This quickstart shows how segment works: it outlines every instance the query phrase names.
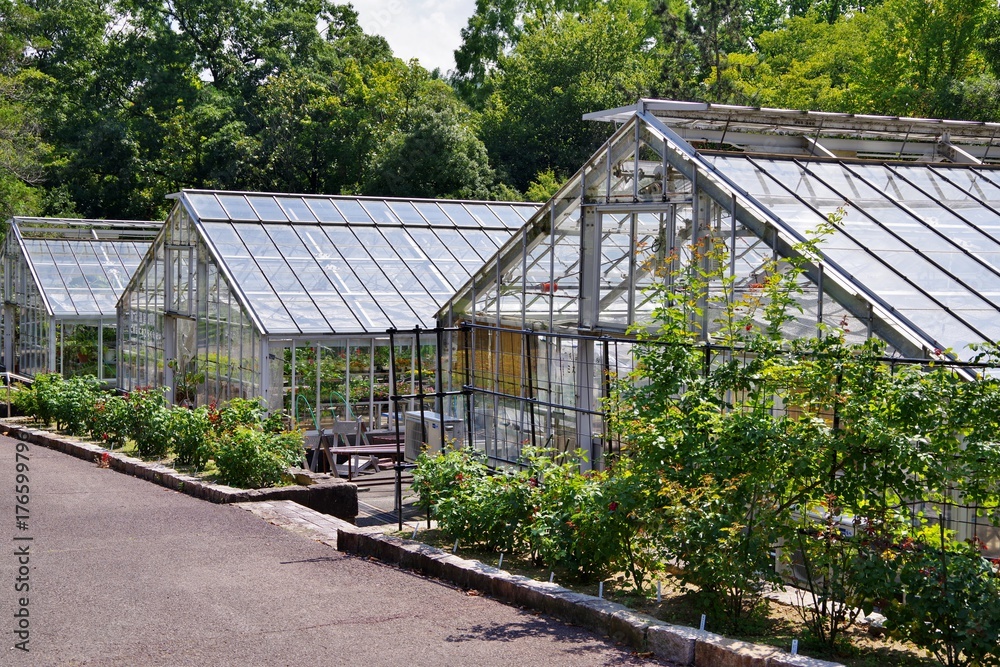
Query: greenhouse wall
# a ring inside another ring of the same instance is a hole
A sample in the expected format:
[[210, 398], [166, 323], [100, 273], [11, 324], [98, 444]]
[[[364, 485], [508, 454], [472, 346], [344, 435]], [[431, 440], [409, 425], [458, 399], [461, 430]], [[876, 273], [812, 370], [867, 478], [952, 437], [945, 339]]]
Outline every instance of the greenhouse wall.
[[3, 365], [10, 371], [29, 376], [56, 370], [54, 349], [55, 345], [54, 331], [41, 294], [36, 285], [27, 262], [15, 243], [7, 240], [3, 259], [4, 327]]
[[149, 386], [167, 386], [173, 389], [172, 400], [179, 404], [206, 404], [236, 397], [254, 397], [262, 395], [261, 357], [263, 348], [261, 337], [199, 237], [191, 219], [183, 206], [175, 206], [163, 229], [120, 302], [119, 317], [120, 339], [119, 386], [126, 390]]

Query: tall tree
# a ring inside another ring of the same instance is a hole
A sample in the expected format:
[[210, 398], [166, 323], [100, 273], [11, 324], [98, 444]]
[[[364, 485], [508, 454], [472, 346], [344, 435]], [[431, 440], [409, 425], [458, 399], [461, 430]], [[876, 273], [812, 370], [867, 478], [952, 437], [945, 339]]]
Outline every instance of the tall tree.
[[416, 197], [432, 197], [439, 196], [470, 199], [490, 199], [494, 193], [495, 178], [485, 146], [476, 134], [475, 123], [471, 113], [452, 97], [443, 82], [437, 81], [429, 83], [431, 88], [417, 106], [408, 113], [399, 131], [388, 143], [375, 166], [367, 190], [388, 195]]
[[988, 91], [993, 89], [983, 56], [986, 42], [976, 42], [994, 13], [990, 0], [887, 0], [869, 11], [845, 16], [830, 24], [817, 11], [789, 19], [781, 29], [759, 36], [757, 53], [730, 56], [730, 62], [739, 65], [725, 74], [732, 99], [761, 105], [862, 113], [990, 119]]
[[609, 129], [606, 125], [581, 121], [582, 114], [634, 102], [649, 91], [655, 79], [657, 59], [651, 37], [656, 29], [644, 0], [611, 0], [581, 14], [561, 13], [551, 21], [527, 23], [516, 47], [510, 55], [503, 56], [489, 83], [493, 91], [487, 102], [483, 118], [483, 138], [497, 167], [522, 192], [540, 172], [551, 169], [562, 175], [574, 172], [606, 137]]
[[13, 215], [31, 215], [43, 212], [44, 206], [42, 185], [44, 177], [43, 169], [50, 147], [40, 139], [42, 127], [30, 95], [32, 79], [44, 79], [44, 76], [24, 68], [21, 54], [24, 49], [23, 40], [19, 37], [18, 24], [25, 18], [22, 9], [10, 0], [0, 0], [0, 225]]
[[[656, 0], [654, 12], [660, 19], [661, 28], [660, 41], [674, 56], [664, 61], [661, 88], [670, 93], [680, 93], [684, 96], [705, 97], [721, 102], [725, 97], [723, 70], [726, 65], [726, 54], [750, 50], [754, 38], [762, 32], [777, 27], [786, 10], [779, 0]], [[710, 80], [709, 90], [702, 92], [691, 84]]]

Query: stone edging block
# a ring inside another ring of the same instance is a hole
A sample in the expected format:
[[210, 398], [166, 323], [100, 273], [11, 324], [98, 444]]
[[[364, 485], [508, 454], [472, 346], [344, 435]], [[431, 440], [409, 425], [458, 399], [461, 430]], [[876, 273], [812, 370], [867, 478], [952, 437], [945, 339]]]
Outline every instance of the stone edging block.
[[80, 459], [93, 462], [107, 452], [109, 467], [113, 470], [137, 477], [196, 498], [219, 504], [286, 499], [291, 498], [304, 505], [352, 523], [358, 514], [357, 486], [342, 479], [332, 479], [308, 486], [291, 486], [250, 490], [209, 483], [161, 464], [148, 462], [90, 443], [42, 430], [0, 420], [0, 427], [5, 428], [10, 436], [65, 453]]
[[790, 654], [773, 647], [728, 639], [717, 634], [686, 627], [667, 624], [618, 604], [592, 596], [574, 592], [553, 583], [538, 581], [506, 572], [474, 560], [467, 560], [422, 543], [390, 536], [364, 533], [346, 523], [338, 528], [337, 545], [340, 551], [374, 558], [389, 564], [448, 581], [462, 588], [474, 589], [506, 602], [538, 610], [626, 643], [639, 651], [650, 651], [659, 658], [678, 665], [698, 667], [844, 667], [840, 664]]

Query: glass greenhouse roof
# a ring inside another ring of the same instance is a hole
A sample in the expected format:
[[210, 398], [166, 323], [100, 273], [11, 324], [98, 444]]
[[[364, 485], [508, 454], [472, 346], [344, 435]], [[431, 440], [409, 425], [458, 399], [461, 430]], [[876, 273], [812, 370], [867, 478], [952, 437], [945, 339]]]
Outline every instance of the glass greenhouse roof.
[[117, 301], [162, 225], [158, 223], [131, 221], [62, 220], [34, 218], [13, 218], [9, 237], [17, 243], [46, 303], [50, 315], [57, 318], [115, 318]]
[[1000, 169], [982, 167], [793, 160], [729, 155], [708, 156], [710, 162], [798, 234], [804, 235], [842, 206], [847, 215], [820, 247], [826, 262], [944, 348], [949, 346], [961, 355], [967, 344], [1000, 340], [1000, 210]]
[[538, 204], [436, 200], [415, 200], [194, 191], [186, 190], [178, 195], [198, 225], [224, 273], [268, 334], [305, 335], [384, 332], [391, 328], [433, 327], [437, 310], [536, 212]]
[[[746, 141], [742, 147], [723, 141], [689, 143], [681, 130], [699, 113], [740, 120], [743, 136], [776, 119], [790, 125], [822, 122], [803, 113], [740, 108], [680, 109], [691, 117], [662, 118], [676, 103], [645, 104], [591, 115], [595, 118], [625, 122], [501, 252], [462, 286], [440, 314], [526, 326], [618, 332], [629, 325], [648, 322], [652, 308], [642, 290], [652, 280], [648, 272], [677, 253], [681, 261], [694, 236], [696, 215], [718, 216], [697, 233], [720, 234], [734, 258], [731, 270], [741, 287], [756, 283], [756, 268], [772, 255], [801, 255], [798, 245], [840, 208], [845, 214], [820, 244], [818, 262], [804, 256], [810, 286], [801, 325], [814, 328], [832, 312], [849, 314], [904, 355], [951, 349], [958, 358], [971, 358], [970, 344], [1000, 341], [1000, 168], [982, 162], [990, 156], [990, 143], [981, 140], [983, 124], [931, 120], [837, 116], [833, 136], [817, 140], [788, 133]], [[958, 146], [946, 132], [912, 154], [902, 133], [912, 126], [930, 137], [933, 128], [953, 130], [969, 142]], [[866, 148], [837, 144], [846, 135]]]

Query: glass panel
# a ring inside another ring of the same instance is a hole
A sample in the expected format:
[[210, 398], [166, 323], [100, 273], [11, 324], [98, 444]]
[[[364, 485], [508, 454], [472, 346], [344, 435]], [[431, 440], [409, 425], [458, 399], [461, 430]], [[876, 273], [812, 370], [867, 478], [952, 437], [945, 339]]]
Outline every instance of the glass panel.
[[895, 166], [890, 169], [911, 181], [917, 186], [936, 199], [946, 201], [966, 201], [970, 199], [969, 194], [955, 185], [941, 178], [933, 171], [925, 167], [899, 167]]
[[409, 282], [408, 273], [412, 272], [427, 291], [436, 296], [444, 295], [445, 298], [450, 297], [453, 291], [451, 287], [444, 278], [435, 268], [429, 260], [413, 260], [406, 262], [401, 262], [401, 270], [397, 275], [401, 276], [400, 282]]
[[487, 230], [486, 235], [498, 248], [503, 246], [509, 241], [513, 234], [510, 230]]
[[246, 196], [249, 202], [259, 216], [261, 220], [265, 221], [280, 222], [287, 222], [288, 218], [282, 210], [274, 198], [269, 196]]
[[508, 227], [486, 204], [467, 204], [466, 208], [481, 222], [484, 227], [493, 228], [499, 227], [504, 228]]
[[346, 263], [342, 260], [325, 260], [320, 262], [321, 267], [333, 284], [336, 289], [345, 294], [368, 294], [365, 286]]
[[341, 257], [324, 231], [318, 228], [298, 227], [294, 227], [293, 231], [297, 232], [307, 251], [309, 251], [317, 260], [334, 258], [340, 261]]
[[280, 256], [286, 259], [312, 257], [294, 230], [294, 227], [290, 225], [267, 225], [264, 228], [277, 249]]
[[323, 230], [336, 249], [345, 259], [364, 258], [370, 257], [358, 241], [357, 238], [349, 228], [340, 226], [342, 227], [324, 227]]
[[297, 278], [307, 293], [313, 294], [317, 292], [328, 292], [334, 289], [324, 271], [319, 266], [313, 258], [287, 258], [287, 262], [292, 272]]
[[525, 208], [499, 205], [491, 205], [492, 212], [499, 217], [507, 227], [514, 229], [520, 228], [524, 223], [524, 219], [519, 215], [518, 210]]
[[219, 253], [221, 257], [244, 257], [248, 254], [246, 247], [242, 240], [230, 223], [205, 223], [204, 226], [207, 237], [215, 247]]
[[285, 197], [281, 197], [276, 200], [287, 216], [289, 220], [297, 222], [314, 222], [317, 220], [315, 216], [303, 199], [299, 198]]
[[[415, 322], [422, 322], [409, 306], [411, 299], [398, 296], [386, 295], [378, 299], [379, 304], [384, 311], [390, 315], [392, 322], [392, 326], [402, 329], [405, 328], [412, 328]], [[426, 326], [426, 322], [421, 324]]]
[[[470, 244], [466, 239], [466, 234], [461, 231], [453, 229], [438, 229], [434, 230], [440, 240], [458, 260], [474, 260], [482, 262], [483, 258]], [[414, 229], [409, 231], [413, 233]], [[491, 250], [491, 253], [496, 250]]]
[[278, 297], [267, 293], [248, 293], [248, 297], [254, 310], [262, 322], [268, 333], [281, 332], [299, 332], [293, 320], [282, 305]]
[[364, 201], [360, 202], [374, 220], [378, 223], [399, 224], [399, 221], [386, 204], [385, 202], [377, 201]]
[[384, 228], [380, 231], [393, 250], [395, 255], [404, 259], [415, 259], [423, 257], [416, 246], [407, 234], [405, 230], [401, 228]]
[[434, 260], [443, 259], [455, 259], [447, 247], [435, 234], [433, 230], [425, 228], [408, 228], [404, 231], [400, 230], [411, 239], [411, 243], [424, 255]]
[[232, 258], [226, 261], [233, 275], [237, 279], [240, 287], [246, 292], [271, 291], [270, 283], [253, 259], [246, 257], [241, 258]]
[[296, 295], [282, 295], [281, 300], [298, 327], [304, 333], [328, 333], [330, 328], [328, 323], [309, 296], [304, 294]]
[[399, 219], [406, 224], [427, 224], [427, 222], [410, 202], [390, 201], [388, 205]]
[[243, 240], [250, 255], [257, 258], [262, 257], [280, 257], [280, 254], [272, 241], [263, 226], [242, 224], [233, 226]]
[[313, 212], [318, 220], [322, 222], [344, 222], [344, 219], [339, 210], [333, 205], [332, 201], [327, 199], [310, 198], [305, 201]]
[[202, 219], [226, 219], [230, 218], [213, 194], [202, 194], [188, 193], [184, 195], [194, 209], [197, 216]]
[[[395, 259], [399, 257], [394, 249], [388, 244], [383, 236], [378, 229], [361, 227], [352, 229], [357, 239], [357, 243], [369, 253], [374, 260]], [[339, 249], [342, 244], [335, 240]], [[352, 257], [358, 256], [352, 254]]]
[[244, 197], [240, 195], [218, 195], [219, 200], [228, 213], [228, 217], [233, 220], [254, 221], [258, 221], [258, 217]]
[[[385, 315], [372, 297], [366, 294], [362, 295], [345, 295], [344, 299], [351, 309], [354, 314], [359, 317], [367, 330], [374, 331], [384, 331], [394, 326], [392, 321]], [[380, 297], [379, 302], [384, 302]]]
[[347, 222], [360, 223], [368, 223], [373, 222], [371, 218], [360, 204], [355, 200], [337, 200], [336, 204], [345, 218]]
[[469, 226], [479, 228], [480, 226], [473, 216], [460, 204], [445, 203], [440, 205], [442, 209], [451, 219], [457, 226]]
[[357, 277], [368, 291], [375, 295], [396, 294], [396, 289], [393, 283], [379, 267], [369, 264], [353, 264], [352, 268]]
[[460, 262], [454, 260], [436, 259], [433, 264], [438, 269], [450, 286], [452, 294], [468, 281], [471, 276], [471, 272]]
[[311, 293], [314, 302], [327, 321], [332, 331], [340, 333], [360, 331], [365, 328], [351, 308], [339, 294], [331, 293], [318, 294]]
[[448, 218], [437, 204], [426, 202], [414, 202], [415, 207], [431, 225], [440, 226], [453, 226], [452, 221]]
[[276, 293], [282, 297], [289, 293], [303, 293], [304, 291], [297, 276], [293, 273], [284, 259], [278, 258], [259, 258], [257, 262], [261, 270]]

